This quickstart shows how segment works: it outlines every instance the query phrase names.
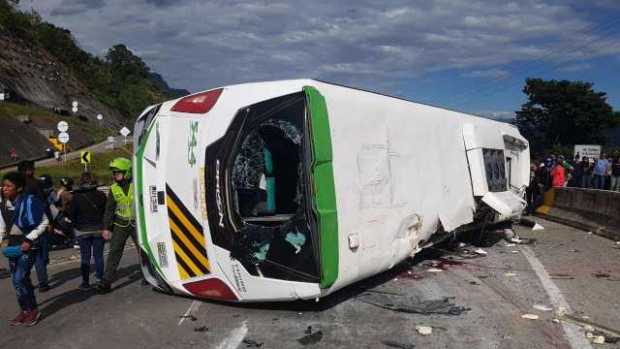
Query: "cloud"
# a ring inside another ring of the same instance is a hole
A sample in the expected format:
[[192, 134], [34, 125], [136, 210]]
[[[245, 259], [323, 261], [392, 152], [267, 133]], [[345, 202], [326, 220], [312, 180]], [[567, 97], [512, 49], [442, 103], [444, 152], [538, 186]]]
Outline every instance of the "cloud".
[[65, 16], [76, 15], [88, 11], [102, 8], [105, 4], [104, 5], [104, 0], [62, 0], [59, 4], [52, 9], [50, 13], [51, 16]]
[[592, 69], [592, 65], [588, 63], [578, 63], [576, 64], [572, 64], [564, 66], [558, 68], [558, 71], [563, 72], [575, 72]]
[[618, 55], [620, 46], [617, 36], [596, 32], [602, 29], [585, 11], [576, 11], [575, 4], [552, 0], [542, 2], [533, 0], [505, 3], [489, 0], [437, 0], [421, 2], [397, 0], [386, 3], [367, 0], [359, 0], [353, 3], [341, 2], [275, 1], [217, 0], [208, 2], [196, 0], [145, 0], [139, 1], [109, 0], [48, 0], [25, 2], [20, 6], [32, 6], [42, 14], [43, 18], [71, 30], [84, 48], [95, 53], [103, 52], [116, 43], [124, 43], [138, 52], [144, 52], [145, 61], [173, 85], [195, 90], [239, 82], [300, 77], [314, 77], [375, 89], [377, 85], [389, 92], [396, 91], [401, 83], [430, 73], [458, 69], [463, 77], [494, 80], [506, 78], [514, 72], [507, 65], [522, 66], [524, 62], [547, 62], [564, 65], [577, 64], [595, 57]]
[[499, 80], [506, 79], [510, 77], [510, 73], [506, 70], [494, 68], [495, 69], [479, 70], [475, 70], [461, 74], [465, 77], [476, 78], [490, 78], [495, 80]]

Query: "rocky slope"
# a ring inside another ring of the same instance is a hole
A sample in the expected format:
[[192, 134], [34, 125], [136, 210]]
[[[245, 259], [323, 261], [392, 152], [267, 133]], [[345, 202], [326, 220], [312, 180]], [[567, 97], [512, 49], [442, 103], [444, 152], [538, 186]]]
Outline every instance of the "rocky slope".
[[77, 100], [79, 104], [78, 115], [89, 120], [96, 121], [96, 115], [100, 113], [104, 115], [105, 126], [114, 127], [121, 125], [123, 119], [119, 113], [103, 104], [93, 97], [85, 86], [74, 75], [66, 66], [42, 48], [8, 33], [0, 31], [0, 84], [6, 86], [18, 100], [24, 100], [51, 110], [55, 109], [70, 112], [72, 101]]

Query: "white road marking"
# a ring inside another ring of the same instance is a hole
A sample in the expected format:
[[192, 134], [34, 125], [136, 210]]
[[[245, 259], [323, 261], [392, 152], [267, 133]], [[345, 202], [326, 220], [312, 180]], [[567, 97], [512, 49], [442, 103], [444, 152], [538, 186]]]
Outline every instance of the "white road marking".
[[[549, 297], [552, 304], [556, 311], [562, 309], [568, 313], [572, 313], [570, 306], [555, 283], [552, 280], [541, 262], [536, 257], [534, 253], [529, 246], [523, 246], [522, 251], [529, 263], [541, 282]], [[579, 326], [571, 323], [567, 323], [563, 321], [561, 323], [567, 340], [573, 349], [592, 349], [590, 342], [586, 339]]]
[[231, 331], [228, 335], [216, 348], [219, 349], [236, 349], [241, 343], [245, 337], [248, 331], [246, 320], [241, 325], [241, 326]]
[[178, 327], [179, 326], [183, 323], [185, 319], [189, 318], [192, 314], [192, 313], [195, 309], [197, 311], [200, 306], [202, 302], [194, 300], [189, 307], [185, 313], [180, 319], [178, 323]]

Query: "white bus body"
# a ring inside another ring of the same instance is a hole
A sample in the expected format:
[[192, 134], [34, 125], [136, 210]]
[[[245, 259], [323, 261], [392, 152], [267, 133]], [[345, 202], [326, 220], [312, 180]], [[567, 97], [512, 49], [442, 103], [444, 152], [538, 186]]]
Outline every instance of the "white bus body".
[[153, 285], [165, 291], [202, 298], [241, 302], [274, 301], [320, 298], [357, 281], [389, 269], [414, 254], [431, 241], [435, 232], [454, 232], [474, 226], [491, 212], [493, 222], [518, 218], [525, 205], [522, 196], [529, 179], [529, 145], [513, 125], [370, 92], [314, 80], [291, 80], [232, 85], [199, 93], [147, 108], [137, 121], [135, 131], [134, 180], [139, 241], [145, 274]]

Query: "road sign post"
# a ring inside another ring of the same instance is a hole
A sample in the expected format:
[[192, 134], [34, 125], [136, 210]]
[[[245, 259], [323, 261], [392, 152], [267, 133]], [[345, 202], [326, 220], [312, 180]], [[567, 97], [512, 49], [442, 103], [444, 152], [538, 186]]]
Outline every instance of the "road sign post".
[[127, 137], [131, 132], [127, 127], [123, 127], [120, 131], [120, 133], [124, 138], [124, 143], [126, 146], [127, 142]]
[[99, 127], [102, 127], [103, 125], [103, 116], [102, 114], [98, 114], [96, 117], [96, 118], [99, 122]]
[[63, 120], [59, 122], [58, 121], [57, 128], [59, 132], [67, 132], [69, 128], [69, 124], [65, 121]]
[[69, 134], [65, 131], [61, 131], [61, 132], [58, 136], [58, 138], [59, 142], [63, 144], [63, 167], [66, 163], [66, 144], [68, 143], [69, 139]]
[[92, 153], [89, 151], [82, 151], [80, 154], [80, 161], [84, 166], [84, 172], [87, 172], [89, 164], [92, 162]]

